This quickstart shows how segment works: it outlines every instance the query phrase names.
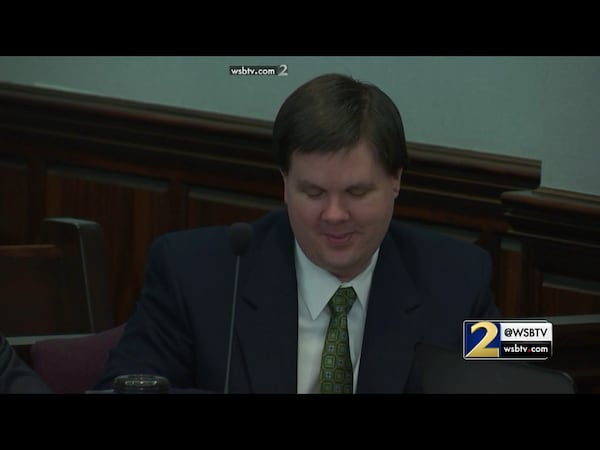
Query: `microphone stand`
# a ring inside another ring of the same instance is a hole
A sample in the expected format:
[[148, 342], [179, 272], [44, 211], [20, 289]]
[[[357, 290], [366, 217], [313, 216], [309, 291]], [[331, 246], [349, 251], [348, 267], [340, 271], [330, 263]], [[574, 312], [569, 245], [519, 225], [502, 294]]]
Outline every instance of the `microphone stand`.
[[237, 254], [236, 259], [234, 285], [231, 316], [230, 325], [230, 329], [228, 343], [227, 361], [224, 394], [228, 394], [229, 392], [230, 369], [232, 354], [234, 327], [236, 312], [237, 293], [240, 258]]

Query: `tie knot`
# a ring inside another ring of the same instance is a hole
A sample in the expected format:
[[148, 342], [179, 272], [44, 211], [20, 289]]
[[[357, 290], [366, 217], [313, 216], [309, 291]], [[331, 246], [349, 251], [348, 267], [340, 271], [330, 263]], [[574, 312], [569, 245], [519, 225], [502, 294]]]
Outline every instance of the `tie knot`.
[[357, 296], [355, 290], [351, 287], [340, 287], [334, 294], [328, 303], [328, 306], [332, 315], [335, 316], [343, 315], [347, 315], [351, 308]]

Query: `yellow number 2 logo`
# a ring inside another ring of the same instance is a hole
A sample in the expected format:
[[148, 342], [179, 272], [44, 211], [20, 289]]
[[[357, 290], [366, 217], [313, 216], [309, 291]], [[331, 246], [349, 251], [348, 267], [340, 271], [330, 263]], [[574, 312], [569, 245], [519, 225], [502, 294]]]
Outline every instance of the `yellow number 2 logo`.
[[483, 321], [485, 322], [477, 322], [470, 327], [470, 333], [473, 334], [477, 330], [481, 328], [485, 329], [485, 334], [481, 339], [466, 356], [471, 357], [499, 357], [499, 348], [488, 348], [487, 346], [496, 336], [498, 332], [497, 327], [491, 322]]

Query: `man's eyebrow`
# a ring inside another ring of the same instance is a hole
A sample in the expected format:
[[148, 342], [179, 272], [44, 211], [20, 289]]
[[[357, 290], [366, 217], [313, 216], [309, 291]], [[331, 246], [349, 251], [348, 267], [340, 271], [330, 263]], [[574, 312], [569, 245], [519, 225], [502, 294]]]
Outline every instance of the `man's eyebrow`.
[[[375, 184], [369, 181], [359, 181], [355, 183], [348, 185], [344, 190], [361, 189], [370, 190], [374, 188]], [[300, 188], [306, 189], [307, 188], [313, 188], [324, 189], [319, 185], [306, 179], [301, 179], [296, 182], [296, 185]]]
[[314, 187], [322, 189], [319, 185], [314, 183], [308, 180], [302, 179], [296, 182], [297, 186], [301, 188], [314, 188]]
[[348, 185], [348, 189], [358, 188], [367, 189], [371, 189], [376, 186], [375, 185], [373, 182], [358, 182], [349, 186]]

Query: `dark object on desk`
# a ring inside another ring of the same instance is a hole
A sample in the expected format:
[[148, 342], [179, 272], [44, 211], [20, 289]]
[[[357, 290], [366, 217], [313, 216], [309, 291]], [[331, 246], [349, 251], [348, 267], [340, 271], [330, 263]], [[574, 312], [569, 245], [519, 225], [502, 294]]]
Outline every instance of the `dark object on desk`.
[[31, 346], [31, 364], [33, 368], [55, 393], [61, 394], [74, 393], [83, 393], [93, 388], [98, 377], [108, 357], [108, 352], [119, 340], [125, 325], [122, 325], [97, 333], [82, 337], [70, 338], [60, 338], [37, 341]]
[[536, 366], [522, 361], [492, 360], [464, 360], [460, 352], [420, 343], [415, 347], [415, 369], [421, 381], [424, 393], [441, 394], [573, 394], [577, 392], [573, 379], [565, 372]]
[[118, 376], [114, 379], [113, 386], [113, 391], [117, 394], [168, 394], [170, 385], [168, 380], [164, 377], [158, 375], [144, 374], [130, 374]]
[[32, 244], [0, 245], [0, 331], [7, 337], [44, 335], [92, 333], [108, 329], [114, 325], [112, 304], [110, 300], [103, 232], [101, 226], [96, 222], [74, 218], [47, 218], [42, 223], [40, 237]]

